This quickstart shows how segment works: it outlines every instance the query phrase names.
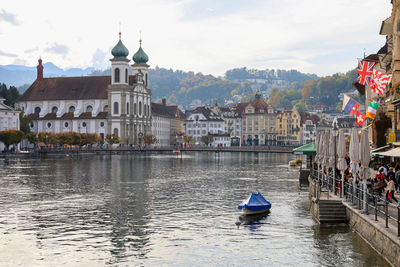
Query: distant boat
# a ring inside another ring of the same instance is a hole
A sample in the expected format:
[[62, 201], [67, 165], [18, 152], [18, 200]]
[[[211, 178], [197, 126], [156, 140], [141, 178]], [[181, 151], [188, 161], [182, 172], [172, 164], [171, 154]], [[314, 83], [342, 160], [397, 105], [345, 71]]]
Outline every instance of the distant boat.
[[296, 161], [295, 160], [291, 160], [290, 162], [289, 160], [289, 166], [295, 167], [296, 165]]
[[173, 151], [173, 155], [174, 154], [178, 155], [180, 152], [180, 150], [178, 149], [174, 149]]
[[271, 205], [271, 203], [264, 198], [261, 194], [262, 193], [256, 192], [258, 193], [251, 193], [251, 195], [238, 206], [238, 209], [242, 211], [244, 215], [252, 215], [265, 213], [270, 211]]

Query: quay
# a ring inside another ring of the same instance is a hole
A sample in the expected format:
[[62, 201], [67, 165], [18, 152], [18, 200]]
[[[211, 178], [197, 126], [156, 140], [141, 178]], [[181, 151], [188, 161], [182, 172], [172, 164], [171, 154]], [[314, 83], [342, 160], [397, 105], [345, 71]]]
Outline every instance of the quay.
[[321, 226], [335, 226], [339, 224], [348, 224], [351, 230], [357, 233], [391, 264], [394, 266], [400, 266], [400, 206], [397, 204], [390, 203], [383, 198], [367, 193], [367, 199], [366, 212], [362, 210], [364, 191], [358, 186], [353, 188], [352, 184], [345, 184], [343, 193], [340, 179], [334, 179], [330, 174], [325, 180], [321, 179], [322, 175], [316, 170], [312, 170], [309, 177], [309, 194], [311, 205], [310, 209], [313, 217]]

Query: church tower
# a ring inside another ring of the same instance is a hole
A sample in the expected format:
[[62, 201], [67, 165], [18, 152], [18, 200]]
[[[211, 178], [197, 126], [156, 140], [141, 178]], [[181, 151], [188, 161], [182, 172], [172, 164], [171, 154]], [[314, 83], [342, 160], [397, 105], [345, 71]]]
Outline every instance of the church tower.
[[129, 114], [129, 97], [127, 97], [129, 89], [129, 78], [128, 74], [129, 62], [130, 60], [126, 58], [129, 54], [128, 50], [121, 41], [121, 32], [120, 32], [118, 42], [111, 51], [113, 57], [111, 60], [111, 84], [108, 89], [108, 134], [116, 134], [119, 138], [121, 144], [127, 144], [127, 137], [128, 135], [126, 127], [127, 123], [127, 117]]

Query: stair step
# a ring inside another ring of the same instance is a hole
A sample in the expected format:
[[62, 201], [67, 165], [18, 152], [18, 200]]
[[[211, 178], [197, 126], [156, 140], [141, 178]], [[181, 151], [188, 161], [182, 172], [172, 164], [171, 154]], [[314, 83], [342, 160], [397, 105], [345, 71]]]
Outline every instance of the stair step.
[[319, 215], [320, 220], [322, 218], [346, 218], [347, 220], [347, 216], [345, 215]]
[[340, 216], [342, 215], [346, 216], [346, 212], [319, 212], [319, 214], [320, 216], [325, 215], [333, 215]]

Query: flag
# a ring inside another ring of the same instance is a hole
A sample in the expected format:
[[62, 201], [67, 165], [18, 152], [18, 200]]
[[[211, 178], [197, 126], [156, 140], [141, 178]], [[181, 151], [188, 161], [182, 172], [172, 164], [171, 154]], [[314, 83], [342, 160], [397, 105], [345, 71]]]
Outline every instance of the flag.
[[356, 122], [359, 126], [363, 126], [364, 123], [366, 119], [366, 116], [362, 113], [358, 111], [357, 112], [356, 118]]
[[358, 74], [359, 74], [357, 81], [361, 84], [364, 85], [369, 85], [370, 80], [373, 73], [373, 68], [375, 64], [374, 62], [371, 62], [363, 60], [359, 60], [358, 64], [357, 73]]
[[344, 111], [352, 115], [354, 115], [356, 112], [359, 106], [359, 103], [358, 103], [354, 100], [345, 94], [344, 93], [343, 104], [343, 111]]
[[372, 91], [381, 95], [383, 95], [384, 89], [385, 91], [386, 86], [390, 80], [391, 76], [378, 71], [379, 70], [373, 70], [373, 73], [371, 79], [370, 86], [371, 84], [371, 89]]
[[379, 105], [378, 102], [374, 101], [371, 98], [368, 105], [368, 107], [366, 115], [367, 118], [375, 119], [377, 111]]

